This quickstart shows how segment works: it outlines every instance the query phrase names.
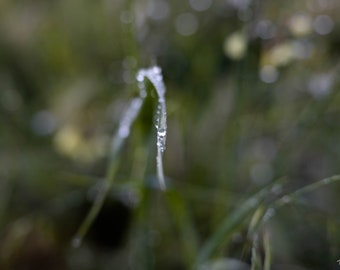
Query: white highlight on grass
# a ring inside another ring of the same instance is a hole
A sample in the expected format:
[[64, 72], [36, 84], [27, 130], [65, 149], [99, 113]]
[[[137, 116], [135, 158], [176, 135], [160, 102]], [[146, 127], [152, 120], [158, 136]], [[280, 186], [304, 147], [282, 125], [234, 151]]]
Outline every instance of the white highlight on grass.
[[160, 66], [155, 66], [153, 67], [139, 70], [136, 77], [141, 94], [141, 96], [146, 95], [146, 90], [144, 81], [146, 77], [153, 85], [157, 93], [158, 97], [158, 105], [156, 115], [156, 121], [155, 125], [157, 132], [157, 155], [156, 159], [157, 165], [157, 171], [160, 188], [164, 190], [166, 188], [163, 167], [162, 156], [166, 146], [167, 123], [166, 122], [167, 118], [166, 111], [166, 104], [165, 95], [166, 89], [164, 84]]
[[123, 143], [125, 139], [129, 136], [131, 127], [134, 121], [138, 115], [143, 103], [143, 97], [140, 93], [140, 96], [132, 100], [127, 110], [121, 119], [116, 136], [113, 137], [111, 151], [111, 156], [115, 155]]
[[160, 188], [164, 190], [166, 188], [163, 167], [162, 156], [165, 149], [166, 143], [167, 125], [166, 121], [167, 117], [166, 112], [166, 107], [165, 94], [166, 90], [161, 71], [161, 67], [156, 66], [145, 69], [140, 69], [137, 74], [136, 78], [140, 92], [138, 97], [134, 98], [131, 102], [121, 120], [116, 134], [113, 138], [111, 149], [111, 156], [114, 156], [118, 151], [127, 137], [130, 135], [130, 130], [133, 123], [137, 117], [140, 111], [147, 93], [144, 81], [146, 77], [153, 85], [158, 95], [158, 103], [156, 115], [156, 121], [155, 125], [157, 132], [157, 154], [156, 158], [157, 166], [157, 172]]

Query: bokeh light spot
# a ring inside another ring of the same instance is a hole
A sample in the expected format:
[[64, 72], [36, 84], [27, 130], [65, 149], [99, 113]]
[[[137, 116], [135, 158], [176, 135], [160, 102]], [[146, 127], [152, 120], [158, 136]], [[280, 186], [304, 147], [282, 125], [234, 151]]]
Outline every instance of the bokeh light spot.
[[269, 53], [270, 63], [271, 63], [276, 66], [281, 66], [286, 65], [291, 62], [294, 58], [294, 51], [291, 42], [284, 42], [286, 43], [279, 44], [274, 47]]
[[245, 55], [247, 46], [247, 42], [246, 38], [244, 34], [240, 32], [235, 32], [226, 38], [224, 44], [224, 51], [226, 55], [232, 59], [237, 60], [241, 59]]
[[152, 19], [156, 21], [166, 19], [168, 16], [170, 12], [169, 4], [166, 1], [162, 0], [157, 0], [159, 1], [155, 1], [149, 2], [149, 4], [147, 7], [147, 15]]
[[328, 95], [330, 93], [332, 84], [333, 82], [333, 78], [332, 74], [324, 73], [326, 74], [319, 74], [312, 77], [309, 81], [308, 87], [308, 91], [314, 98], [319, 99], [323, 97]]
[[31, 125], [34, 132], [38, 135], [48, 135], [52, 133], [55, 130], [56, 126], [56, 120], [54, 116], [51, 112], [43, 110], [43, 111], [36, 112], [32, 118]]
[[175, 27], [177, 32], [181, 35], [185, 36], [189, 36], [193, 34], [197, 31], [198, 27], [198, 21], [196, 17], [193, 14], [189, 13], [183, 13], [176, 18], [175, 23]]
[[212, 0], [189, 0], [189, 3], [193, 10], [194, 9], [196, 11], [204, 11], [210, 8], [211, 4], [212, 4]]
[[261, 20], [263, 21], [259, 21], [257, 25], [255, 30], [258, 37], [259, 37], [266, 40], [266, 39], [270, 39], [274, 37], [276, 33], [276, 28], [274, 24], [271, 21], [267, 20]]
[[260, 70], [260, 71], [259, 75], [261, 80], [266, 83], [273, 83], [278, 79], [279, 73], [279, 72], [276, 67], [275, 67], [271, 65], [264, 65]]
[[307, 14], [297, 14], [290, 18], [289, 23], [289, 28], [292, 34], [299, 37], [308, 35], [309, 34], [312, 32], [312, 21], [311, 17]]
[[321, 35], [326, 35], [332, 32], [334, 25], [332, 18], [326, 15], [320, 15], [316, 17], [313, 23], [313, 25], [315, 32]]

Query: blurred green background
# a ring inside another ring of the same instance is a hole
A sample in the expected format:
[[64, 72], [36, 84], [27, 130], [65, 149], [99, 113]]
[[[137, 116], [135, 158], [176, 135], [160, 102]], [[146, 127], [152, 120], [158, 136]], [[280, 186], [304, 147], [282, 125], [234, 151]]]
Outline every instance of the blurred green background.
[[[335, 183], [318, 188], [295, 202], [268, 212], [267, 208], [285, 194], [289, 201], [291, 192], [329, 176], [340, 174], [340, 102], [339, 87], [340, 25], [338, 0], [271, 1], [267, 0], [125, 0], [99, 0], [19, 1], [1, 0], [0, 6], [0, 269], [59, 269], [252, 269], [339, 269], [340, 249], [340, 185]], [[105, 203], [79, 248], [71, 247], [71, 240], [87, 214], [106, 175], [110, 141], [131, 99], [139, 93], [134, 76], [138, 69], [155, 65], [161, 66], [167, 90], [168, 126], [167, 148], [164, 154], [164, 169], [169, 190], [163, 192], [157, 188], [154, 116], [156, 100], [150, 85], [149, 95], [118, 158], [119, 166]], [[261, 190], [267, 192], [244, 216], [242, 203]], [[204, 259], [200, 255], [214, 234], [221, 243]], [[283, 180], [285, 185], [277, 184], [268, 192], [264, 187]], [[259, 220], [269, 214], [273, 217], [261, 226]], [[233, 228], [218, 236], [219, 227], [226, 230], [229, 225]], [[229, 217], [233, 217], [239, 215], [235, 224]]]

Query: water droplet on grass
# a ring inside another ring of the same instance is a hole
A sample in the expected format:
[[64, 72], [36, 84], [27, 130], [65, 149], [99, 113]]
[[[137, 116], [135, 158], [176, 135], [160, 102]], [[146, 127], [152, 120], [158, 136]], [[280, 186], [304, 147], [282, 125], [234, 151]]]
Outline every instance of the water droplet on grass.
[[146, 93], [144, 82], [144, 79], [147, 78], [153, 85], [157, 93], [158, 97], [158, 104], [157, 108], [155, 125], [157, 132], [157, 158], [157, 166], [158, 176], [160, 184], [163, 189], [165, 188], [165, 183], [163, 169], [162, 158], [162, 154], [165, 150], [167, 129], [166, 118], [167, 120], [166, 111], [166, 105], [165, 94], [166, 90], [161, 72], [161, 68], [157, 66], [152, 67], [147, 69], [141, 69], [137, 74], [136, 78], [139, 83], [138, 85], [140, 89], [141, 94], [140, 95], [142, 98], [142, 93]]

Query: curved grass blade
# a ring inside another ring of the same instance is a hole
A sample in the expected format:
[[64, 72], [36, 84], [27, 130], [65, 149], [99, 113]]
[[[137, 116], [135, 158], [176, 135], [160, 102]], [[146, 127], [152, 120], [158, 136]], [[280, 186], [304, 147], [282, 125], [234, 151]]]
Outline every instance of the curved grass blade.
[[251, 270], [261, 270], [263, 269], [261, 260], [261, 256], [259, 250], [259, 234], [257, 233], [256, 232], [253, 236], [252, 244], [251, 257]]
[[109, 156], [109, 166], [106, 175], [105, 181], [96, 198], [90, 210], [85, 219], [79, 228], [72, 242], [72, 246], [76, 247], [80, 246], [83, 238], [89, 229], [94, 220], [97, 216], [104, 203], [106, 197], [112, 185], [115, 174], [118, 167], [119, 161], [119, 155], [123, 145], [125, 141], [129, 136], [131, 127], [133, 123], [137, 117], [139, 113], [143, 103], [144, 98], [141, 94], [141, 96], [133, 99], [130, 104], [127, 110], [122, 118], [118, 128], [117, 132], [113, 138], [111, 145], [111, 150]]
[[264, 231], [263, 239], [264, 251], [264, 266], [263, 270], [269, 270], [271, 269], [272, 259], [272, 249], [270, 236], [270, 232], [268, 229]]
[[289, 194], [285, 195], [278, 200], [274, 203], [273, 207], [276, 208], [280, 207], [296, 200], [300, 197], [318, 189], [324, 186], [326, 186], [336, 182], [340, 181], [340, 175], [333, 175], [335, 176], [328, 177], [299, 189]]
[[160, 68], [156, 66], [146, 69], [141, 69], [137, 74], [136, 78], [138, 82], [139, 92], [139, 97], [134, 98], [131, 102], [120, 122], [119, 127], [112, 141], [109, 156], [109, 164], [104, 183], [96, 198], [92, 207], [77, 232], [72, 242], [73, 247], [78, 247], [81, 243], [83, 238], [87, 232], [103, 205], [108, 193], [111, 188], [115, 174], [119, 164], [119, 158], [122, 147], [124, 143], [129, 136], [131, 127], [139, 114], [147, 94], [144, 82], [144, 78], [148, 78], [155, 88], [158, 95], [158, 109], [156, 115], [157, 143], [157, 155], [156, 159], [157, 163], [157, 173], [161, 189], [166, 189], [165, 180], [163, 168], [162, 155], [165, 150], [166, 136], [167, 129], [166, 120], [165, 86], [163, 80]]
[[298, 199], [307, 194], [325, 186], [338, 182], [340, 182], [340, 175], [333, 175], [335, 176], [328, 177], [299, 189], [289, 194], [287, 194], [283, 196], [268, 206], [266, 211], [262, 218], [262, 219], [257, 229], [258, 230], [271, 219], [274, 215], [275, 211], [279, 208], [284, 206], [290, 203], [296, 202]]
[[229, 239], [233, 231], [259, 206], [271, 191], [273, 187], [278, 184], [273, 184], [264, 188], [244, 202], [243, 202], [239, 208], [234, 211], [222, 221], [213, 234], [207, 241], [202, 248], [198, 256], [197, 267], [209, 259], [216, 250], [225, 242]]
[[157, 131], [157, 154], [156, 158], [157, 166], [157, 173], [159, 182], [161, 189], [165, 190], [166, 188], [163, 166], [162, 156], [165, 149], [166, 141], [167, 127], [166, 118], [167, 120], [166, 111], [165, 94], [166, 90], [161, 72], [161, 69], [157, 66], [146, 69], [141, 69], [137, 74], [137, 80], [139, 84], [140, 91], [146, 93], [144, 81], [145, 77], [152, 83], [157, 93], [158, 97], [158, 106], [156, 116], [156, 124], [155, 124]]
[[[282, 207], [290, 203], [293, 203], [303, 196], [318, 189], [323, 187], [340, 181], [340, 175], [333, 175], [335, 176], [328, 177], [299, 189], [289, 194], [283, 196], [268, 206], [266, 210], [262, 216], [261, 220], [256, 222], [250, 231], [254, 236], [258, 235], [258, 234], [261, 229], [271, 218], [275, 216], [275, 212], [276, 212], [278, 208]], [[265, 230], [264, 240], [263, 238], [265, 253], [264, 270], [270, 269], [271, 261], [272, 254], [271, 253], [270, 239], [269, 232]]]

